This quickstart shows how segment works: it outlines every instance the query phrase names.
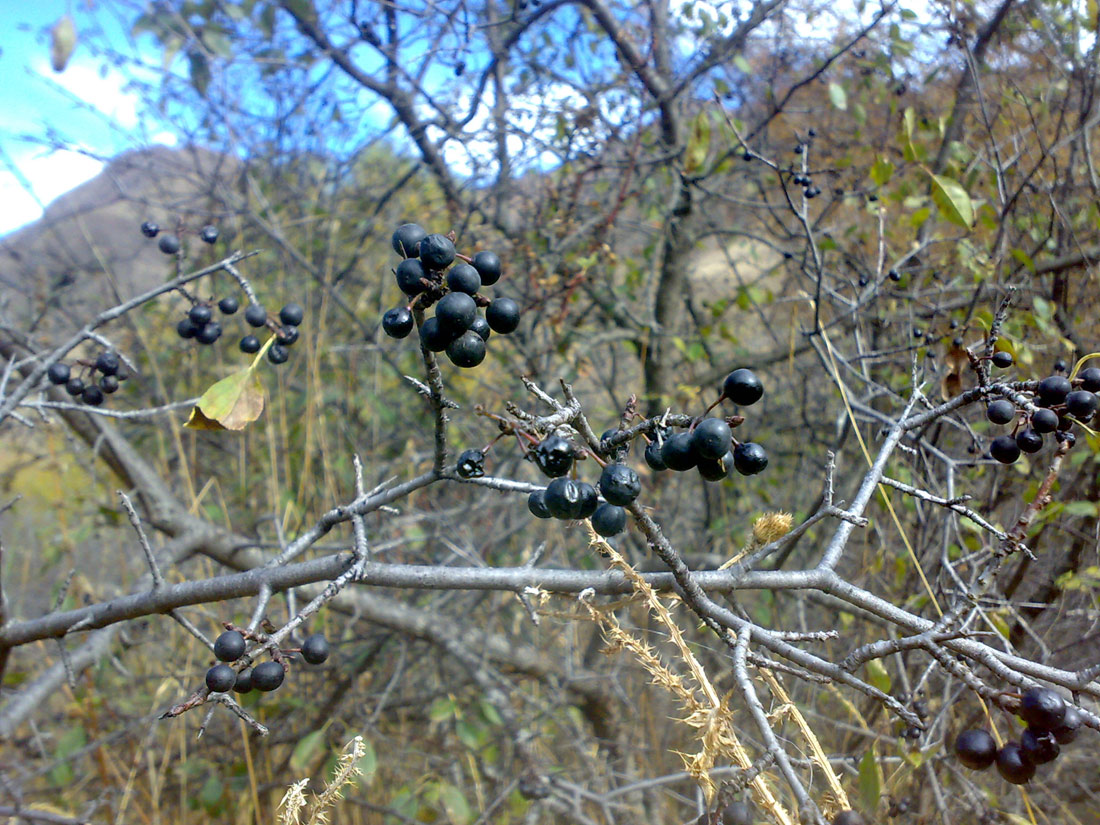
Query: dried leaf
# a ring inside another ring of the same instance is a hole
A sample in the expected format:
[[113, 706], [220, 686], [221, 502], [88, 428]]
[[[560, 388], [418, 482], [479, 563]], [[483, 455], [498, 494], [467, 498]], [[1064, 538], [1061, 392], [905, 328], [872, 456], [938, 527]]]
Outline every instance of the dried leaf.
[[77, 34], [74, 21], [70, 15], [66, 14], [57, 21], [51, 30], [51, 38], [50, 51], [51, 65], [54, 71], [60, 73], [65, 69], [75, 48], [77, 40]]
[[212, 385], [200, 398], [185, 426], [194, 429], [218, 429], [241, 430], [261, 415], [264, 405], [264, 392], [258, 376], [253, 368], [249, 367], [224, 378]]

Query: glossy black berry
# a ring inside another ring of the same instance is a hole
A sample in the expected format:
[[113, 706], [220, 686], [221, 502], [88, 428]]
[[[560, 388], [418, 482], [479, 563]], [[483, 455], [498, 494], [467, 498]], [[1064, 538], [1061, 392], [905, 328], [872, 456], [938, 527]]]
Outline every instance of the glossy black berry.
[[1025, 453], [1033, 454], [1041, 450], [1043, 446], [1043, 437], [1033, 429], [1029, 428], [1018, 433], [1015, 438], [1017, 446]]
[[962, 732], [957, 738], [954, 746], [956, 755], [961, 764], [973, 770], [983, 770], [991, 766], [996, 758], [997, 747], [994, 739], [987, 731], [978, 729], [971, 729]]
[[700, 459], [697, 464], [697, 469], [700, 475], [704, 480], [712, 482], [720, 481], [728, 477], [729, 471], [734, 465], [734, 457], [732, 452], [728, 452], [723, 458], [718, 460]]
[[218, 301], [218, 308], [221, 313], [225, 315], [233, 315], [239, 310], [239, 300], [234, 296], [226, 296]]
[[251, 681], [254, 688], [260, 691], [267, 692], [277, 689], [283, 682], [285, 675], [283, 667], [279, 662], [271, 661], [266, 661], [253, 667]]
[[1038, 384], [1038, 398], [1047, 406], [1055, 406], [1063, 403], [1072, 387], [1068, 379], [1061, 375], [1053, 375], [1045, 378]]
[[99, 388], [106, 394], [112, 394], [119, 389], [120, 383], [116, 375], [106, 375], [101, 377], [98, 383]]
[[415, 258], [406, 258], [395, 269], [395, 278], [400, 289], [409, 297], [414, 297], [424, 291], [425, 287], [422, 281], [427, 275], [421, 262]]
[[492, 331], [488, 323], [484, 317], [480, 315], [477, 315], [470, 327], [470, 331], [477, 333], [484, 341], [488, 341]]
[[566, 520], [577, 518], [580, 508], [582, 496], [578, 483], [568, 478], [560, 477], [552, 480], [547, 486], [544, 500], [547, 508], [555, 518]]
[[47, 377], [51, 384], [58, 385], [67, 383], [70, 377], [71, 370], [68, 364], [57, 362], [49, 366], [47, 373]]
[[94, 369], [104, 375], [111, 376], [117, 374], [121, 363], [117, 353], [106, 351], [98, 354], [94, 367]]
[[1012, 784], [1025, 784], [1035, 775], [1035, 766], [1027, 760], [1018, 742], [1008, 742], [997, 752], [996, 761], [997, 770], [1003, 779]]
[[1055, 362], [1053, 366], [1053, 372], [1063, 374], [1067, 372], [1068, 368], [1067, 362], [1062, 358], [1058, 358]]
[[217, 227], [213, 225], [205, 225], [200, 231], [200, 239], [207, 244], [215, 244], [219, 236], [219, 231]]
[[735, 468], [740, 474], [748, 476], [762, 472], [768, 466], [768, 458], [765, 450], [761, 445], [751, 442], [747, 442], [738, 445], [733, 451]]
[[419, 335], [422, 346], [432, 352], [443, 352], [456, 336], [451, 331], [443, 328], [436, 316], [424, 320], [419, 330]]
[[987, 407], [986, 414], [988, 420], [995, 424], [1003, 425], [1008, 423], [1015, 418], [1016, 408], [1012, 402], [1005, 399], [993, 400]]
[[580, 494], [576, 512], [574, 518], [579, 519], [584, 519], [589, 518], [594, 514], [600, 503], [596, 487], [586, 482], [577, 482]]
[[730, 449], [732, 434], [729, 426], [725, 420], [718, 418], [707, 418], [697, 424], [692, 433], [692, 447], [697, 456], [702, 460], [719, 461]]
[[1063, 723], [1066, 712], [1066, 706], [1062, 697], [1054, 690], [1036, 687], [1026, 691], [1021, 698], [1019, 714], [1029, 726], [1050, 730], [1057, 728]]
[[222, 662], [232, 662], [237, 660], [245, 653], [246, 643], [244, 636], [238, 631], [228, 630], [219, 635], [215, 641], [214, 648], [214, 656]]
[[387, 336], [397, 339], [403, 339], [410, 334], [414, 326], [414, 319], [410, 310], [406, 307], [397, 307], [387, 311], [382, 318], [382, 327]]
[[482, 285], [479, 273], [473, 266], [464, 262], [460, 262], [451, 268], [446, 274], [446, 283], [449, 289], [453, 291], [474, 295], [478, 292]]
[[1003, 435], [994, 439], [990, 446], [990, 455], [997, 461], [1005, 464], [1009, 464], [1013, 463], [1019, 459], [1021, 453], [1021, 449], [1014, 437], [1010, 435]]
[[165, 234], [160, 236], [158, 243], [158, 247], [163, 254], [170, 255], [177, 254], [180, 250], [180, 242], [177, 236], [173, 234]]
[[95, 385], [89, 385], [84, 387], [81, 396], [81, 401], [85, 404], [91, 406], [99, 406], [103, 404], [105, 397], [101, 389]]
[[246, 323], [255, 328], [265, 327], [267, 321], [267, 314], [266, 310], [262, 305], [251, 302], [245, 310], [244, 316]]
[[1077, 733], [1083, 722], [1080, 712], [1075, 707], [1067, 705], [1062, 723], [1057, 727], [1051, 730], [1057, 742], [1062, 745], [1070, 744], [1076, 739]]
[[454, 365], [463, 368], [473, 368], [483, 362], [486, 356], [486, 344], [484, 339], [474, 331], [467, 330], [447, 345], [446, 352], [449, 359]]
[[281, 344], [276, 343], [271, 345], [267, 352], [267, 358], [270, 363], [277, 365], [284, 363], [289, 359], [289, 351]]
[[601, 536], [608, 537], [616, 535], [625, 529], [627, 518], [626, 509], [609, 503], [605, 503], [598, 506], [590, 518], [590, 522], [595, 532]]
[[1091, 367], [1082, 369], [1078, 377], [1081, 381], [1081, 388], [1087, 391], [1094, 392], [1100, 392], [1100, 367]]
[[574, 450], [572, 444], [561, 436], [551, 435], [538, 444], [532, 452], [536, 464], [543, 473], [551, 478], [556, 478], [566, 475], [572, 467], [574, 459]]
[[1031, 421], [1032, 429], [1039, 434], [1054, 432], [1057, 428], [1059, 421], [1058, 415], [1053, 411], [1049, 409], [1039, 409], [1032, 414]]
[[394, 231], [391, 240], [392, 247], [396, 253], [406, 258], [416, 258], [419, 253], [419, 244], [427, 235], [426, 231], [418, 225], [413, 223], [408, 223], [400, 226]]
[[662, 460], [669, 469], [679, 472], [683, 472], [694, 468], [698, 462], [698, 457], [694, 451], [693, 445], [692, 434], [688, 432], [680, 432], [670, 436], [664, 440], [661, 452]]
[[602, 471], [599, 483], [599, 488], [604, 497], [609, 503], [621, 506], [626, 506], [635, 500], [641, 492], [641, 486], [640, 479], [635, 471], [626, 465], [617, 463], [607, 464]]
[[211, 692], [218, 693], [228, 692], [234, 687], [237, 676], [235, 669], [226, 664], [219, 664], [210, 668], [207, 672], [205, 678], [206, 685]]
[[177, 323], [176, 330], [179, 337], [185, 339], [191, 339], [195, 337], [199, 329], [189, 317], [185, 317]]
[[1028, 727], [1021, 736], [1020, 745], [1026, 759], [1034, 765], [1046, 764], [1056, 759], [1060, 752], [1060, 747], [1052, 731]]
[[742, 368], [734, 371], [727, 376], [723, 384], [723, 397], [738, 405], [747, 406], [756, 403], [762, 396], [764, 392], [763, 384], [757, 376], [749, 369]]
[[466, 479], [473, 478], [479, 478], [485, 475], [484, 464], [485, 454], [479, 449], [467, 449], [460, 454], [456, 463], [456, 471], [459, 476]]
[[213, 312], [211, 307], [206, 304], [195, 304], [188, 310], [188, 317], [197, 329], [202, 327], [213, 319]]
[[744, 801], [736, 801], [731, 803], [721, 810], [720, 821], [721, 825], [753, 825], [754, 821], [754, 811], [752, 806], [748, 803]]
[[150, 221], [142, 222], [140, 229], [143, 235], [148, 238], [156, 237], [159, 232], [159, 226], [155, 223]]
[[994, 353], [991, 359], [994, 366], [1003, 369], [1010, 367], [1014, 362], [1012, 354], [1007, 351], [1001, 350]]
[[496, 283], [501, 276], [502, 269], [499, 257], [494, 253], [490, 251], [480, 251], [473, 256], [472, 264], [479, 274], [481, 283], [486, 286], [490, 286]]
[[644, 459], [647, 465], [652, 469], [656, 471], [662, 471], [668, 469], [662, 456], [661, 444], [655, 439], [647, 444], [644, 454]]
[[233, 686], [233, 691], [237, 693], [242, 694], [250, 692], [253, 688], [251, 677], [252, 677], [252, 668], [249, 667], [237, 673], [235, 682]]
[[492, 301], [485, 312], [486, 320], [493, 331], [502, 334], [509, 334], [518, 328], [521, 316], [519, 305], [512, 299], [505, 297], [500, 297]]
[[1095, 393], [1085, 390], [1077, 390], [1069, 393], [1065, 400], [1066, 412], [1082, 423], [1087, 423], [1093, 416], [1100, 405], [1100, 400]]
[[329, 658], [330, 652], [330, 646], [324, 635], [320, 633], [310, 635], [304, 641], [301, 648], [301, 653], [304, 660], [308, 663], [314, 665], [318, 665], [324, 662]]
[[429, 234], [419, 244], [419, 257], [425, 268], [432, 271], [441, 271], [450, 265], [455, 260], [455, 248], [453, 242], [443, 234]]
[[852, 810], [840, 811], [832, 821], [832, 825], [865, 825], [865, 821], [861, 814]]
[[553, 517], [545, 502], [545, 489], [538, 489], [530, 492], [527, 503], [529, 511], [536, 517], [542, 519], [548, 519]]
[[72, 377], [66, 382], [65, 391], [71, 396], [76, 396], [81, 395], [85, 387], [84, 381], [78, 377]]
[[222, 333], [222, 326], [216, 321], [212, 321], [202, 326], [196, 333], [195, 338], [200, 344], [208, 345], [212, 344], [218, 340]]
[[474, 300], [471, 296], [464, 293], [451, 292], [444, 296], [436, 306], [435, 316], [441, 327], [455, 335], [461, 334], [469, 329], [477, 314], [477, 308]]
[[278, 343], [286, 347], [291, 347], [299, 340], [300, 334], [298, 327], [291, 325], [284, 325], [276, 335]]
[[281, 308], [279, 314], [279, 318], [282, 325], [287, 326], [300, 326], [304, 319], [304, 310], [298, 303], [289, 303]]
[[239, 347], [242, 352], [250, 354], [253, 354], [259, 351], [261, 347], [261, 343], [258, 337], [251, 335], [247, 335], [242, 337], [239, 343]]

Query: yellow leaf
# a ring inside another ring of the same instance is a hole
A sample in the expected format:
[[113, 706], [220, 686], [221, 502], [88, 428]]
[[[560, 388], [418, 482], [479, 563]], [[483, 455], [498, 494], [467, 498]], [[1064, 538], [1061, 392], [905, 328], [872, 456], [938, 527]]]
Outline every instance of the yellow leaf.
[[258, 376], [252, 366], [226, 377], [209, 387], [199, 400], [185, 426], [194, 429], [218, 429], [241, 430], [261, 415], [264, 405], [264, 392]]
[[50, 54], [52, 67], [55, 72], [63, 72], [75, 48], [77, 37], [75, 25], [71, 16], [66, 14], [57, 21], [51, 30]]

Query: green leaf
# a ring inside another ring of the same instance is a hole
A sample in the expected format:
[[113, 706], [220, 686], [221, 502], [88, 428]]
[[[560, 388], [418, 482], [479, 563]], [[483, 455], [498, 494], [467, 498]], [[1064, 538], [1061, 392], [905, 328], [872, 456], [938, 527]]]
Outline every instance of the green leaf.
[[891, 179], [894, 168], [894, 165], [889, 160], [879, 157], [873, 165], [870, 171], [870, 176], [873, 182], [879, 186], [883, 186]]
[[1098, 507], [1096, 502], [1084, 501], [1072, 501], [1065, 503], [1063, 513], [1066, 515], [1075, 516], [1096, 517], [1098, 514]]
[[709, 117], [705, 111], [699, 113], [692, 122], [691, 133], [688, 142], [685, 155], [685, 172], [690, 173], [697, 171], [703, 166], [709, 150], [711, 133]]
[[304, 774], [309, 772], [311, 764], [324, 744], [325, 728], [321, 728], [308, 734], [298, 741], [292, 752], [289, 765], [295, 774]]
[[211, 775], [204, 783], [198, 795], [198, 800], [207, 811], [211, 813], [216, 812], [221, 801], [224, 788], [223, 784], [217, 776]]
[[881, 661], [877, 659], [873, 659], [867, 663], [868, 681], [874, 686], [885, 693], [889, 693], [892, 685], [892, 680]]
[[442, 784], [439, 789], [440, 795], [440, 801], [444, 808], [450, 821], [456, 825], [466, 825], [473, 819], [473, 813], [465, 797], [457, 787], [449, 784]]
[[877, 807], [881, 795], [882, 785], [882, 774], [872, 746], [865, 754], [860, 761], [859, 770], [859, 793], [865, 810], [872, 811]]
[[831, 103], [836, 108], [843, 111], [848, 109], [847, 96], [845, 90], [838, 83], [831, 82], [828, 87], [828, 91]]
[[192, 410], [191, 416], [184, 426], [193, 429], [222, 430], [242, 430], [250, 423], [259, 417], [264, 407], [264, 392], [253, 362], [251, 366], [230, 375], [209, 387]]
[[732, 59], [735, 67], [748, 76], [754, 73], [751, 66], [743, 55], [739, 54]]
[[968, 229], [974, 223], [974, 209], [970, 198], [966, 190], [956, 181], [943, 175], [932, 175], [932, 196], [933, 200], [945, 218], [955, 224]]
[[455, 714], [455, 705], [452, 699], [445, 697], [440, 697], [433, 701], [429, 713], [429, 719], [433, 722], [440, 722], [450, 718]]

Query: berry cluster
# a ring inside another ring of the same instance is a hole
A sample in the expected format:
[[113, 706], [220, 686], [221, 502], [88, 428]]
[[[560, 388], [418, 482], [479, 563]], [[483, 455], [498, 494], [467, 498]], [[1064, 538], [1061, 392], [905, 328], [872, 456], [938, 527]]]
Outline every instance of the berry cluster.
[[[206, 686], [211, 692], [222, 693], [232, 690], [239, 694], [247, 693], [254, 689], [263, 692], [275, 691], [282, 683], [286, 672], [286, 667], [281, 657], [239, 670], [229, 664], [243, 657], [246, 647], [245, 634], [235, 629], [228, 629], [217, 637], [214, 647], [214, 653], [219, 662], [208, 670], [205, 677]], [[306, 662], [313, 665], [320, 665], [328, 659], [330, 652], [329, 644], [323, 635], [318, 633], [307, 637], [298, 651]]]
[[[625, 508], [637, 498], [641, 491], [641, 483], [636, 471], [624, 464], [615, 462], [604, 465], [598, 484], [598, 489], [591, 484], [566, 477], [572, 467], [575, 456], [574, 447], [562, 436], [552, 435], [537, 445], [533, 453], [534, 460], [541, 470], [553, 479], [544, 489], [532, 491], [528, 498], [528, 509], [536, 518], [570, 520], [589, 519], [594, 531], [604, 537], [614, 536], [625, 529], [627, 517]], [[605, 503], [600, 503], [598, 494], [602, 494]]]
[[[1039, 381], [1032, 400], [1037, 409], [1030, 411], [1018, 408], [1012, 400], [998, 399], [989, 403], [986, 409], [987, 420], [998, 425], [1013, 424], [1013, 432], [995, 437], [989, 447], [991, 457], [1002, 463], [1010, 464], [1016, 461], [1022, 453], [1037, 453], [1044, 445], [1044, 434], [1053, 433], [1057, 442], [1068, 442], [1071, 446], [1077, 438], [1071, 431], [1074, 423], [1087, 424], [1100, 408], [1100, 367], [1083, 369], [1079, 376], [1072, 380], [1060, 374], [1051, 375]], [[1011, 356], [1001, 361], [1011, 364]]]
[[[403, 259], [394, 271], [398, 286], [411, 300], [410, 304], [388, 310], [382, 317], [382, 328], [388, 336], [398, 339], [407, 338], [414, 326], [413, 309], [435, 306], [435, 314], [422, 322], [419, 331], [421, 346], [432, 352], [444, 352], [457, 367], [471, 368], [480, 364], [486, 356], [486, 344], [492, 332], [508, 335], [519, 326], [520, 308], [512, 298], [500, 297], [490, 300], [479, 293], [482, 288], [496, 284], [501, 276], [501, 261], [494, 252], [482, 251], [469, 258], [456, 252], [452, 238], [439, 234], [429, 234], [421, 227], [412, 223], [399, 226], [392, 236], [392, 247]], [[479, 306], [485, 310], [483, 316], [478, 313]]]
[[1046, 688], [1031, 688], [1020, 699], [1019, 714], [1028, 725], [1018, 741], [1008, 742], [998, 749], [994, 739], [987, 731], [980, 729], [964, 730], [955, 741], [955, 754], [964, 767], [983, 771], [995, 763], [999, 774], [1010, 784], [1025, 784], [1034, 776], [1037, 766], [1052, 762], [1060, 754], [1060, 746], [1073, 742], [1083, 721], [1076, 708], [1067, 705], [1057, 692]]
[[[297, 303], [286, 304], [280, 311], [277, 320], [269, 317], [265, 308], [257, 303], [250, 303], [243, 314], [245, 322], [252, 328], [268, 328], [276, 335], [276, 341], [268, 348], [267, 357], [272, 364], [282, 364], [289, 359], [289, 349], [300, 337], [299, 327], [304, 319], [304, 309]], [[201, 344], [213, 344], [222, 334], [222, 326], [213, 316], [213, 301], [196, 301], [185, 316], [177, 325], [177, 332], [180, 338], [197, 340]], [[244, 353], [253, 354], [262, 349], [260, 339], [250, 332], [240, 339], [239, 348]], [[216, 302], [217, 309], [226, 316], [235, 314], [239, 308], [239, 301], [231, 295]]]
[[[162, 233], [159, 225], [151, 221], [146, 221], [141, 224], [140, 230], [144, 236], [151, 239], [159, 236], [158, 243], [159, 250], [167, 255], [175, 255], [179, 253], [181, 245], [178, 235], [169, 233]], [[205, 243], [212, 245], [219, 239], [219, 229], [213, 225], [205, 225], [197, 233], [200, 239]]]
[[[50, 383], [57, 386], [64, 386], [66, 393], [90, 406], [99, 406], [103, 404], [107, 396], [117, 391], [121, 382], [129, 378], [129, 371], [116, 353], [108, 350], [100, 353], [94, 361], [79, 360], [74, 363], [80, 368], [82, 375], [74, 375], [72, 367], [68, 364], [59, 362], [50, 365], [47, 371], [47, 377]], [[98, 372], [99, 379], [94, 378]]]

